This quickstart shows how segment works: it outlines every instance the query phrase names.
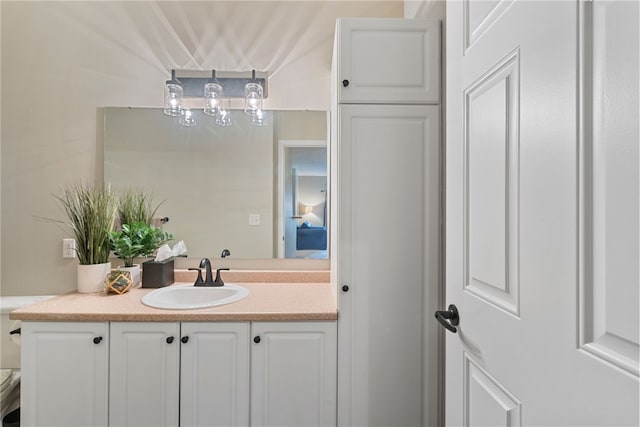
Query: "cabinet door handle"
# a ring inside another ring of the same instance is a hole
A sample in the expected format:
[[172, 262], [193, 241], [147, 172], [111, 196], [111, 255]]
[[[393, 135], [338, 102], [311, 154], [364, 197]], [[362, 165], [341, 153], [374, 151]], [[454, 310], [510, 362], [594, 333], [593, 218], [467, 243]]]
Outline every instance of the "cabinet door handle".
[[100, 344], [103, 339], [103, 337], [99, 336], [98, 337], [94, 337], [93, 339], [93, 343], [96, 344]]
[[188, 336], [184, 336], [181, 338], [181, 342], [183, 343], [187, 343], [189, 341], [189, 337]]
[[346, 293], [347, 292], [349, 291], [349, 286], [347, 285], [343, 285], [342, 287], [342, 291]]
[[254, 336], [253, 342], [257, 344], [261, 342], [261, 340], [260, 336], [256, 336], [255, 338]]
[[349, 85], [349, 80], [346, 79], [342, 81], [343, 86], [346, 87]]
[[166, 343], [169, 344], [173, 343], [174, 339], [174, 337], [172, 336], [170, 336], [166, 338]]

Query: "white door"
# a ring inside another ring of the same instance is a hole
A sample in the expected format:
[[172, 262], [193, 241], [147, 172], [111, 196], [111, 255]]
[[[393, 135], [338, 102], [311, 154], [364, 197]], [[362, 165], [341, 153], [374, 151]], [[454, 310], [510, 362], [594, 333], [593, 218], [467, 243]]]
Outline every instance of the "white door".
[[336, 425], [336, 377], [337, 333], [335, 321], [321, 322], [256, 322], [252, 323], [251, 376], [251, 426], [294, 427], [312, 426], [316, 427]]
[[108, 357], [109, 341], [108, 326], [106, 322], [22, 322], [22, 341], [21, 364], [22, 368], [21, 389], [21, 426], [75, 426], [79, 427], [98, 426], [107, 426], [108, 386]]
[[178, 322], [111, 322], [110, 327], [110, 343], [109, 421], [111, 426], [126, 427], [161, 427], [178, 426], [180, 329]]
[[504, 0], [499, 2], [447, 1], [447, 107], [446, 304], [456, 304], [460, 316], [456, 334], [446, 332], [446, 425], [451, 426], [638, 426], [638, 258], [638, 1], [549, 2]]
[[186, 322], [181, 324], [180, 425], [184, 427], [191, 426], [227, 426], [248, 426], [249, 419], [249, 322]]

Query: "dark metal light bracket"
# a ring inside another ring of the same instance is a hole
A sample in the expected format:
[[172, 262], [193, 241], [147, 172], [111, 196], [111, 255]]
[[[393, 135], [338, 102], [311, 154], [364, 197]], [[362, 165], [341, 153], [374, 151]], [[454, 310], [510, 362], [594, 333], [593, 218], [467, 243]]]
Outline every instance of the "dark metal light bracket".
[[[223, 89], [224, 97], [233, 98], [244, 98], [245, 95], [244, 90], [245, 85], [250, 82], [256, 82], [263, 86], [263, 99], [268, 97], [267, 78], [256, 77], [255, 79], [251, 79], [251, 77], [216, 77]], [[176, 78], [180, 82], [183, 89], [183, 93], [185, 97], [202, 97], [204, 85], [209, 82], [210, 77], [183, 77], [177, 76]]]

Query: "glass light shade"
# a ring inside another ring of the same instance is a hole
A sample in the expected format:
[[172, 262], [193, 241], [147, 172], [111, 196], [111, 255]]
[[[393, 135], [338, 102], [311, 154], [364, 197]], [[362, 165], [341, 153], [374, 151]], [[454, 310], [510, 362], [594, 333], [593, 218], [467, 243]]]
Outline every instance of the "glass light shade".
[[188, 127], [196, 125], [196, 121], [194, 113], [189, 109], [187, 108], [188, 109], [183, 109], [182, 114], [179, 119], [179, 123], [184, 126]]
[[261, 107], [261, 102], [263, 98], [263, 89], [261, 85], [257, 83], [247, 83], [245, 86], [245, 107], [244, 112], [249, 115], [254, 115]]
[[205, 106], [203, 112], [208, 115], [215, 116], [218, 112], [222, 106], [223, 94], [223, 90], [222, 86], [216, 83], [207, 83], [204, 87], [204, 94]]
[[164, 109], [164, 113], [170, 116], [180, 116], [182, 113], [182, 107], [183, 89], [181, 85], [170, 83], [165, 84]]
[[252, 117], [252, 124], [256, 126], [264, 126], [268, 125], [267, 117], [267, 113], [263, 110], [261, 108], [257, 110], [256, 110], [255, 114]]
[[219, 126], [225, 127], [233, 125], [232, 124], [231, 111], [224, 109], [220, 109], [217, 115], [216, 114], [216, 119], [215, 123]]

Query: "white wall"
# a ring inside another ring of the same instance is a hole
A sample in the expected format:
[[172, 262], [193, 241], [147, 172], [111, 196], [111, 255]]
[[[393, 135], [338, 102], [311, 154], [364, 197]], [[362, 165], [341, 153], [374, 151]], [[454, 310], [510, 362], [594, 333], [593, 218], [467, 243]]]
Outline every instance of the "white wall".
[[404, 18], [415, 18], [419, 19], [424, 18], [444, 20], [445, 18], [445, 0], [404, 0]]
[[[271, 93], [268, 108], [326, 110], [329, 106], [329, 90], [331, 41], [336, 13], [340, 16], [402, 16], [402, 1], [340, 2], [132, 2], [126, 1], [92, 2], [4, 2], [0, 3], [2, 112], [1, 226], [2, 248], [1, 295], [19, 295], [61, 293], [74, 289], [76, 261], [61, 259], [61, 239], [67, 235], [54, 224], [35, 220], [35, 216], [63, 218], [52, 197], [64, 185], [76, 180], [102, 181], [102, 146], [99, 108], [107, 106], [161, 106], [162, 87], [170, 69], [270, 70]], [[249, 22], [246, 26], [233, 22]]]
[[[324, 212], [325, 206], [325, 193], [321, 192], [327, 190], [327, 176], [298, 176], [299, 192], [298, 198], [299, 202], [299, 212], [302, 217], [298, 222], [300, 223], [307, 221], [314, 226], [322, 226], [326, 225]], [[309, 206], [313, 209], [309, 214], [305, 213], [305, 206]]]

